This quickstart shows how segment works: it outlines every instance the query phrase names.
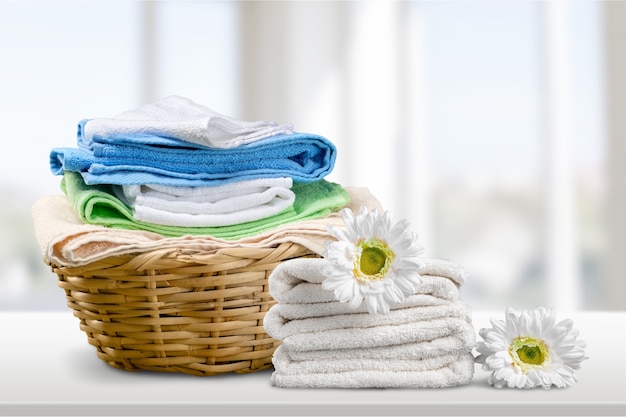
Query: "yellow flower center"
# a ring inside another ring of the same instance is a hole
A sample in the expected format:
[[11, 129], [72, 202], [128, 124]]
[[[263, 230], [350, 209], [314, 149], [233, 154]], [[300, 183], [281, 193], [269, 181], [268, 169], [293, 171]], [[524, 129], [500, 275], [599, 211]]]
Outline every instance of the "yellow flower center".
[[383, 242], [377, 239], [371, 239], [360, 242], [358, 245], [361, 249], [354, 262], [354, 273], [356, 278], [362, 281], [366, 281], [383, 279], [388, 272], [395, 255], [393, 251]]
[[549, 350], [543, 341], [530, 337], [520, 337], [515, 339], [514, 339], [509, 348], [509, 353], [516, 364], [524, 371], [525, 371], [535, 368], [540, 368], [550, 359]]

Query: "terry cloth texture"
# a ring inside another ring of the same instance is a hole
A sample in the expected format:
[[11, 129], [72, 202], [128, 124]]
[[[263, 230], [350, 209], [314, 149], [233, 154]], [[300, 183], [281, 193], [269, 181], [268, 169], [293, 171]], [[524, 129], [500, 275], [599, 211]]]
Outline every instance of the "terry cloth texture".
[[474, 371], [474, 365], [473, 356], [468, 352], [460, 352], [438, 357], [412, 361], [391, 359], [381, 360], [377, 359], [369, 360], [350, 359], [342, 360], [293, 360], [289, 355], [289, 350], [280, 345], [273, 355], [273, 362], [276, 370], [272, 373], [271, 383], [276, 386], [284, 388], [434, 388], [449, 387], [466, 384], [471, 381]]
[[[264, 325], [269, 335], [277, 339], [283, 340], [295, 335], [304, 340], [303, 335], [312, 335], [319, 332], [336, 331], [356, 340], [362, 338], [358, 333], [367, 329], [386, 328], [392, 326], [410, 324], [414, 327], [419, 327], [421, 335], [412, 335], [408, 337], [424, 337], [433, 326], [432, 323], [438, 320], [446, 320], [445, 327], [450, 328], [462, 328], [465, 322], [471, 322], [471, 310], [466, 303], [459, 301], [435, 305], [422, 305], [398, 308], [392, 310], [386, 315], [373, 315], [366, 312], [356, 312], [321, 316], [315, 315], [298, 319], [291, 319], [282, 314], [280, 306], [269, 310], [264, 321]], [[308, 350], [331, 349], [331, 347], [312, 348], [318, 343], [313, 341], [313, 345], [297, 347], [298, 350]], [[396, 345], [392, 337], [380, 343]], [[322, 343], [336, 343], [330, 340]]]
[[304, 133], [293, 133], [271, 136], [259, 141], [227, 149], [213, 149], [170, 138], [155, 136], [125, 136], [116, 140], [110, 139], [105, 143], [97, 142], [98, 137], [94, 137], [94, 143], [88, 149], [79, 142], [79, 148], [53, 148], [50, 154], [50, 166], [53, 174], [60, 175], [67, 171], [80, 172], [87, 184], [105, 184], [128, 185], [157, 184], [175, 186], [213, 186], [229, 182], [262, 178], [290, 177], [296, 182], [314, 182], [324, 178], [333, 170], [336, 157], [336, 148], [330, 141], [319, 135]]
[[248, 222], [265, 218], [278, 214], [292, 205], [295, 200], [295, 195], [291, 189], [293, 184], [291, 178], [264, 178], [254, 180], [233, 182], [214, 187], [177, 187], [141, 185], [119, 186], [115, 185], [111, 187], [116, 196], [132, 209], [134, 219], [138, 221], [173, 226], [194, 227], [225, 226]]
[[79, 174], [69, 171], [65, 173], [61, 186], [74, 210], [84, 222], [108, 227], [149, 231], [161, 234], [162, 236], [177, 237], [187, 235], [209, 235], [219, 238], [234, 240], [260, 233], [287, 223], [323, 217], [344, 206], [349, 202], [349, 195], [340, 185], [323, 180], [306, 184], [294, 184], [292, 190], [296, 196], [294, 204], [280, 213], [270, 217], [254, 221], [227, 226], [217, 227], [186, 227], [166, 226], [150, 223], [140, 222], [134, 219], [132, 210], [114, 195], [109, 187], [101, 185], [91, 186], [86, 184]]
[[[295, 259], [287, 263], [283, 263], [275, 268], [269, 279], [270, 292], [273, 298], [280, 303], [287, 304], [298, 304], [317, 303], [333, 301], [339, 304], [332, 291], [322, 289], [321, 285], [325, 277], [319, 268], [327, 261], [323, 259]], [[423, 264], [418, 273], [424, 278], [417, 295], [421, 295], [433, 293], [437, 297], [452, 300], [458, 299], [458, 286], [464, 285], [467, 275], [466, 271], [458, 265], [448, 261], [432, 258], [421, 258]], [[438, 277], [446, 278], [434, 281], [429, 277]], [[363, 311], [367, 311], [363, 305]]]
[[[325, 251], [325, 242], [335, 239], [327, 231], [327, 226], [343, 227], [343, 223], [340, 213], [333, 212], [324, 217], [285, 224], [256, 235], [234, 240], [227, 240], [206, 235], [173, 237], [165, 237], [157, 233], [140, 230], [119, 229], [84, 223], [76, 214], [67, 197], [63, 195], [47, 195], [39, 198], [32, 207], [32, 213], [36, 237], [43, 258], [58, 265], [69, 266], [78, 266], [101, 260], [110, 256], [138, 253], [159, 249], [181, 251], [187, 253], [209, 253], [223, 248], [236, 247], [270, 247], [285, 242], [297, 243], [320, 255]], [[372, 209], [382, 210], [380, 203], [367, 188], [346, 187], [350, 200], [347, 206], [355, 211], [362, 206]]]
[[466, 316], [442, 316], [429, 319], [427, 314], [421, 315], [420, 310], [432, 310], [432, 307], [415, 307], [403, 317], [403, 309], [391, 311], [387, 316], [371, 318], [369, 313], [361, 313], [352, 315], [332, 316], [293, 320], [281, 325], [280, 318], [273, 313], [266, 313], [267, 322], [264, 326], [268, 334], [278, 340], [291, 352], [300, 352], [321, 350], [364, 349], [430, 341], [440, 338], [457, 335], [457, 344], [453, 350], [465, 349], [469, 351], [472, 347], [465, 344], [473, 332], [470, 319]]
[[245, 121], [221, 114], [203, 105], [196, 103], [188, 98], [172, 95], [142, 106], [134, 110], [129, 110], [111, 118], [98, 118], [81, 121], [79, 134], [86, 145], [90, 145], [95, 138], [118, 137], [137, 135], [150, 135], [168, 137], [205, 146], [219, 148], [230, 148], [257, 141], [270, 136], [283, 133], [290, 133], [293, 129], [289, 123], [281, 125], [270, 121]]
[[459, 265], [439, 259], [423, 258], [419, 270], [422, 281], [418, 289], [401, 304], [392, 305], [388, 315], [371, 315], [363, 304], [355, 310], [335, 299], [334, 292], [321, 288], [325, 277], [320, 270], [327, 260], [323, 259], [296, 259], [285, 262], [275, 268], [269, 279], [270, 292], [277, 302], [266, 314], [263, 327], [271, 337], [283, 341], [273, 356], [274, 371], [271, 381], [275, 386], [289, 388], [424, 388], [447, 387], [469, 383], [473, 375], [474, 364], [471, 352], [475, 344], [475, 334], [471, 319], [471, 307], [460, 299], [460, 287], [466, 282], [467, 274]]

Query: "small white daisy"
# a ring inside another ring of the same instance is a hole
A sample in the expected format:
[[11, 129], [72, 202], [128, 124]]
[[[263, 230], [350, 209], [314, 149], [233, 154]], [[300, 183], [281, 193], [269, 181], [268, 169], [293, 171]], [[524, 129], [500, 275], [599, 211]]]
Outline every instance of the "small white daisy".
[[414, 294], [421, 280], [418, 271], [422, 263], [418, 257], [423, 249], [416, 243], [416, 235], [408, 231], [408, 221], [404, 220], [393, 224], [389, 212], [380, 213], [375, 209], [369, 211], [362, 206], [359, 213], [356, 217], [349, 208], [345, 208], [341, 211], [346, 229], [329, 226], [329, 233], [338, 240], [328, 243], [324, 258], [328, 261], [322, 271], [326, 277], [321, 286], [325, 289], [332, 290], [339, 301], [349, 303], [350, 307], [356, 309], [364, 300], [369, 313], [374, 314], [381, 313], [387, 315], [391, 304], [404, 302], [405, 297]]
[[574, 370], [580, 368], [581, 362], [586, 358], [584, 354], [585, 342], [577, 339], [579, 332], [573, 328], [573, 322], [568, 319], [556, 323], [556, 314], [550, 309], [541, 307], [534, 310], [517, 313], [512, 308], [506, 309], [506, 321], [491, 319], [492, 328], [483, 328], [478, 332], [483, 341], [477, 342], [478, 355], [475, 362], [482, 363], [482, 369], [491, 372], [487, 382], [499, 389], [505, 386], [512, 388], [528, 388], [541, 387], [547, 390], [553, 386], [561, 388], [569, 386], [576, 382]]

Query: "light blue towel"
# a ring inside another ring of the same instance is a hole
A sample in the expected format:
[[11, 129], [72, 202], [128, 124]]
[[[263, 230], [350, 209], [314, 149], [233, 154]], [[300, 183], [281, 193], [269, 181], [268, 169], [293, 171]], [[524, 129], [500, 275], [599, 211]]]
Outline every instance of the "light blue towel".
[[291, 177], [294, 182], [308, 183], [321, 180], [333, 170], [336, 157], [336, 148], [330, 141], [319, 135], [304, 133], [281, 134], [233, 148], [223, 149], [210, 148], [175, 139], [151, 135], [125, 135], [118, 137], [95, 137], [87, 143], [81, 133], [85, 120], [79, 125], [78, 148], [54, 148], [50, 154], [50, 168], [55, 175], [63, 175], [65, 171], [80, 172], [87, 184], [113, 184], [122, 185], [145, 184], [159, 184], [173, 186], [193, 186], [216, 185], [228, 182], [261, 178]]

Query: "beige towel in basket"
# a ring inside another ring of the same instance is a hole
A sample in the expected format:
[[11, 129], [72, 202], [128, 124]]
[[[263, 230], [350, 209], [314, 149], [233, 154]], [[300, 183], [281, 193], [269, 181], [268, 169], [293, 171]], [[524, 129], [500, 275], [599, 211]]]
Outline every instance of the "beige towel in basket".
[[[101, 260], [108, 257], [160, 249], [174, 248], [192, 253], [200, 251], [207, 252], [230, 247], [266, 247], [284, 242], [291, 242], [299, 244], [321, 255], [325, 249], [325, 242], [331, 239], [326, 229], [327, 225], [341, 226], [343, 222], [341, 216], [338, 212], [323, 218], [284, 225], [257, 235], [234, 241], [229, 241], [208, 236], [185, 236], [177, 238], [166, 238], [158, 234], [144, 231], [116, 229], [87, 224], [83, 223], [75, 214], [66, 197], [62, 195], [48, 195], [38, 199], [32, 207], [32, 212], [36, 237], [44, 259], [58, 265], [77, 266]], [[350, 195], [349, 207], [354, 211], [361, 206], [382, 209], [380, 203], [366, 188], [352, 187], [344, 187]]]

